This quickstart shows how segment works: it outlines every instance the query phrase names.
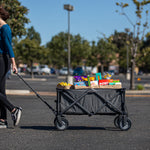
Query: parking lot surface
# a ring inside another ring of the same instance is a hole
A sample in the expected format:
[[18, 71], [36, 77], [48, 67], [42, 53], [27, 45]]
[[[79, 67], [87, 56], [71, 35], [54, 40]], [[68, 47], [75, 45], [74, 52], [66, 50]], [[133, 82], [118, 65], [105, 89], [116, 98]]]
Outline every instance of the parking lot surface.
[[[91, 117], [83, 115], [71, 115], [65, 116], [69, 122], [69, 128], [64, 131], [57, 131], [53, 123], [55, 116], [48, 107], [44, 104], [34, 95], [27, 96], [23, 95], [8, 95], [8, 99], [17, 106], [21, 106], [23, 109], [22, 117], [19, 126], [14, 128], [12, 122], [9, 112], [8, 113], [8, 122], [9, 124], [7, 129], [0, 129], [0, 144], [1, 150], [50, 150], [90, 150], [150, 150], [150, 112], [149, 114], [150, 106], [150, 98], [148, 94], [141, 96], [136, 96], [128, 95], [126, 98], [126, 105], [128, 109], [129, 117], [132, 122], [132, 127], [127, 131], [121, 131], [114, 126], [114, 120], [115, 116], [101, 115], [96, 115]], [[55, 88], [58, 81], [57, 79], [49, 79], [46, 81], [30, 81], [31, 85], [39, 91], [51, 91], [55, 92]], [[15, 82], [15, 89], [20, 89], [16, 87], [22, 85], [21, 89], [27, 89], [22, 83], [14, 78], [13, 80], [7, 81], [7, 88], [12, 89]], [[43, 98], [51, 105], [55, 108], [55, 102], [56, 96], [52, 96], [42, 95]]]

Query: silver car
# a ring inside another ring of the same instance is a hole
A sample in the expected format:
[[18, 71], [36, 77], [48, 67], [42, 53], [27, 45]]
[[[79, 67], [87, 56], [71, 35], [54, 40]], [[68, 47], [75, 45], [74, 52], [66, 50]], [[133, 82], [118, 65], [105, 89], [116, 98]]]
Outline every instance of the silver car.
[[[68, 75], [68, 68], [66, 67], [64, 67], [59, 70], [59, 75]], [[70, 70], [70, 74], [72, 75], [73, 74], [73, 70], [71, 68]]]

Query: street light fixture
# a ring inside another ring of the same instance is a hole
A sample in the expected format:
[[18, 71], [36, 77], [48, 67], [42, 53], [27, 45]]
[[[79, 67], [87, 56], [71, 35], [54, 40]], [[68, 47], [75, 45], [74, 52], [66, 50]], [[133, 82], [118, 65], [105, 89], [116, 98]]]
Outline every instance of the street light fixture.
[[70, 54], [71, 50], [70, 45], [70, 11], [73, 11], [74, 9], [74, 7], [72, 5], [66, 4], [64, 5], [64, 9], [68, 11], [68, 77], [67, 81], [68, 83], [72, 83], [74, 81], [70, 81], [72, 80], [70, 74], [70, 70], [71, 58]]

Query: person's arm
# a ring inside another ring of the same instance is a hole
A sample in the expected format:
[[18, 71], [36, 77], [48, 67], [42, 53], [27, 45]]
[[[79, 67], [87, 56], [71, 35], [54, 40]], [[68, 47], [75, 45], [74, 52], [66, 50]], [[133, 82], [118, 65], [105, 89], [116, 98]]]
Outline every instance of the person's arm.
[[11, 58], [15, 57], [12, 46], [12, 42], [11, 29], [10, 30], [9, 26], [3, 26], [3, 30], [1, 31], [2, 33], [2, 38], [4, 45], [5, 50], [7, 51], [10, 57]]
[[14, 73], [18, 73], [18, 70], [16, 66], [15, 58], [13, 56], [11, 59], [12, 67], [13, 74]]
[[10, 29], [5, 26], [2, 31], [4, 31], [2, 33], [4, 45], [6, 50], [8, 51], [9, 56], [11, 59], [12, 66], [12, 70], [14, 73], [18, 73], [18, 71], [16, 65], [15, 59], [14, 56], [15, 58], [13, 50], [11, 43], [12, 41], [11, 33], [11, 29]]

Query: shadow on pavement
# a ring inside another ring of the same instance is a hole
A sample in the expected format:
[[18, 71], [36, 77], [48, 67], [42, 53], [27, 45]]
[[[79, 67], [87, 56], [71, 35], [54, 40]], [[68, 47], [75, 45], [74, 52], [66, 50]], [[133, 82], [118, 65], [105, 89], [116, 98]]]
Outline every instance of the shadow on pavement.
[[[122, 131], [120, 129], [113, 127], [94, 127], [80, 126], [70, 126], [65, 130], [100, 130], [115, 131]], [[23, 126], [19, 127], [22, 129], [26, 129], [41, 130], [57, 130], [55, 126]]]

